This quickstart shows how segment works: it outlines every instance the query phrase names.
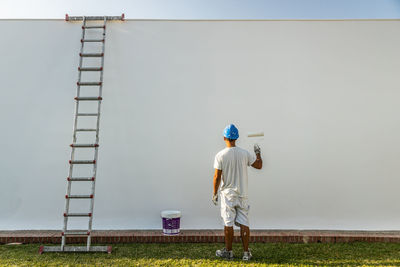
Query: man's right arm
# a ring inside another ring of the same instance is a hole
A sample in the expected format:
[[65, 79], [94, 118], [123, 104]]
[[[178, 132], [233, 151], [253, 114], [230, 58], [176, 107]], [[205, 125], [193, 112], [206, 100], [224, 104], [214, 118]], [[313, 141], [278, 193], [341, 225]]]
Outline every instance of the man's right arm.
[[254, 151], [256, 155], [256, 160], [251, 166], [257, 169], [262, 169], [262, 164], [261, 151], [260, 147], [258, 145], [254, 145]]

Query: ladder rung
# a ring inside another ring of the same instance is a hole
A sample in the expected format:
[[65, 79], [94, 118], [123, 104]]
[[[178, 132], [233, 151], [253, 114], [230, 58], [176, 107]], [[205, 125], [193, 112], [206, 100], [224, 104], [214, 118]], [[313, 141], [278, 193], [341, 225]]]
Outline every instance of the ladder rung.
[[77, 82], [77, 85], [80, 86], [98, 86], [102, 84], [102, 82]]
[[103, 42], [106, 40], [104, 39], [81, 39], [81, 42]]
[[109, 20], [120, 20], [124, 21], [125, 19], [125, 15], [123, 14], [120, 16], [84, 16], [86, 17], [80, 16], [70, 16], [67, 14], [66, 13], [65, 20], [68, 21], [81, 21], [85, 19], [87, 21], [91, 21], [96, 20], [100, 21]]
[[97, 129], [85, 128], [79, 128], [75, 130], [81, 132], [88, 131], [97, 131]]
[[80, 53], [79, 55], [82, 57], [103, 57], [104, 55], [104, 53]]
[[64, 217], [91, 217], [92, 215], [92, 213], [64, 213]]
[[81, 71], [102, 71], [103, 69], [102, 67], [96, 68], [98, 67], [78, 67], [78, 70]]
[[70, 199], [92, 199], [93, 197], [93, 195], [65, 195], [65, 198]]
[[99, 144], [93, 143], [95, 144], [72, 144], [69, 146], [74, 147], [99, 147]]
[[105, 29], [106, 26], [104, 25], [95, 25], [91, 26], [82, 26], [82, 29]]
[[72, 164], [94, 164], [97, 162], [94, 160], [69, 160], [69, 163]]
[[102, 97], [75, 97], [74, 99], [78, 101], [101, 101], [102, 99]]
[[98, 116], [98, 113], [77, 113], [77, 116]]
[[95, 179], [95, 177], [75, 177], [69, 178], [71, 177], [67, 177], [67, 181], [94, 181]]
[[90, 235], [90, 232], [88, 231], [78, 231], [70, 230], [65, 232], [64, 233], [63, 231], [62, 236], [73, 236], [71, 235], [75, 236]]

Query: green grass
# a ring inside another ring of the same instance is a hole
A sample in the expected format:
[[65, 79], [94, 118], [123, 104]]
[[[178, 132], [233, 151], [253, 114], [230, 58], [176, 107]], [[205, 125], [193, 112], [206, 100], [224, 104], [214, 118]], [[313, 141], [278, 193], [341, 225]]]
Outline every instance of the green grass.
[[317, 265], [336, 266], [340, 265], [367, 266], [390, 265], [400, 265], [400, 244], [388, 243], [373, 243], [317, 244], [287, 244], [283, 243], [267, 244], [258, 243], [250, 245], [253, 255], [253, 260], [248, 263], [241, 261], [242, 252], [240, 244], [234, 244], [235, 260], [231, 261], [220, 260], [215, 257], [215, 250], [221, 248], [223, 244], [123, 244], [113, 245], [113, 254], [99, 253], [94, 254], [80, 253], [50, 253], [38, 254], [39, 245], [0, 245], [0, 266], [85, 266], [89, 265], [96, 266], [215, 266], [258, 266]]

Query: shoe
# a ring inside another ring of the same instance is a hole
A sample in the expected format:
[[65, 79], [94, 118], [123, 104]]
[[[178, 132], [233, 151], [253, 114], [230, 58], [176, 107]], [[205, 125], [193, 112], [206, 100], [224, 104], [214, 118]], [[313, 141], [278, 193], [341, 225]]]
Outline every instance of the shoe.
[[246, 251], [244, 252], [242, 260], [247, 261], [249, 261], [252, 257], [252, 255], [250, 249], [248, 249], [250, 250], [246, 252]]
[[220, 250], [217, 250], [216, 252], [216, 256], [219, 257], [224, 258], [229, 260], [233, 259], [233, 251], [229, 251], [225, 248], [224, 248]]

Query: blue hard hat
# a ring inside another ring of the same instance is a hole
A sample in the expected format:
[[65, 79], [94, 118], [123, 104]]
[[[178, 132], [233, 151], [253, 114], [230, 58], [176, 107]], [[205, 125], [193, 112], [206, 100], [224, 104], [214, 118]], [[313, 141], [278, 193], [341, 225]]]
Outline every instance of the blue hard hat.
[[235, 125], [231, 124], [227, 126], [226, 127], [224, 130], [224, 137], [228, 138], [229, 139], [235, 140], [239, 138], [239, 132]]

